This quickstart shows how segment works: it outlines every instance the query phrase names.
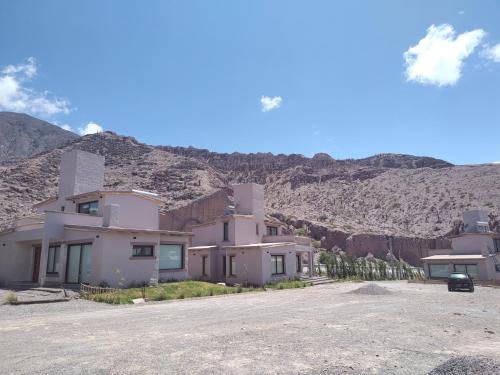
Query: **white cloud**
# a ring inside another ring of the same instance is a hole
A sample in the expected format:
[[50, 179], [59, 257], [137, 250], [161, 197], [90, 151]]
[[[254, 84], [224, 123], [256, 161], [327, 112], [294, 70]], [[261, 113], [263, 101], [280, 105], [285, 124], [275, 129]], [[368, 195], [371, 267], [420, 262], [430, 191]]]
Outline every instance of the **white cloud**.
[[69, 104], [66, 100], [53, 97], [46, 91], [42, 92], [38, 92], [26, 86], [27, 83], [37, 75], [37, 67], [35, 59], [31, 57], [24, 63], [16, 65], [8, 65], [0, 70], [0, 110], [19, 112], [23, 112], [38, 115], [53, 115], [61, 113], [66, 114], [70, 112]]
[[261, 96], [260, 100], [262, 112], [267, 112], [276, 109], [280, 107], [282, 103], [282, 99], [281, 96], [277, 96], [272, 98], [268, 96]]
[[500, 164], [500, 161], [495, 161], [497, 162], [493, 162], [493, 164]]
[[488, 47], [483, 50], [481, 54], [484, 58], [491, 60], [495, 62], [500, 63], [500, 43], [490, 47]]
[[90, 121], [85, 127], [81, 127], [77, 129], [81, 136], [85, 135], [99, 133], [103, 131], [103, 128], [99, 125], [94, 122]]
[[479, 44], [486, 34], [484, 30], [478, 29], [455, 36], [455, 31], [452, 25], [447, 24], [443, 24], [438, 26], [432, 25], [427, 30], [427, 35], [419, 41], [417, 45], [410, 47], [404, 54], [407, 80], [423, 84], [427, 84], [440, 86], [453, 85], [457, 83], [461, 76], [464, 61], [474, 50]]
[[74, 131], [71, 126], [67, 124], [64, 124], [60, 126], [62, 129], [73, 132]]
[[457, 13], [460, 15], [464, 15], [465, 13], [466, 12], [462, 10]]

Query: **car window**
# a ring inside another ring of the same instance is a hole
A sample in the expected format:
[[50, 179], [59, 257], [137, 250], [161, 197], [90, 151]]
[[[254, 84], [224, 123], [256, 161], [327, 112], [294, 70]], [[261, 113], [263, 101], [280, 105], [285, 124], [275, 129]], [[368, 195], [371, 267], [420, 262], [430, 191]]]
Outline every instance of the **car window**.
[[458, 279], [465, 279], [468, 277], [464, 274], [451, 274], [450, 273], [449, 278]]

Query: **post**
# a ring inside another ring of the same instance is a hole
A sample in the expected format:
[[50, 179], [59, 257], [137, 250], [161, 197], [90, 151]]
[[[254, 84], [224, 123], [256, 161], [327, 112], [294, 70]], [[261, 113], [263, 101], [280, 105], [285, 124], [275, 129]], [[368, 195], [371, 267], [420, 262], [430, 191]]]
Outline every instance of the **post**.
[[40, 286], [44, 286], [46, 281], [46, 273], [48, 257], [49, 241], [49, 239], [45, 236], [44, 235], [42, 242], [42, 246], [40, 256], [39, 272], [39, 276], [38, 281]]
[[314, 257], [313, 252], [311, 249], [308, 253], [309, 272], [309, 276], [310, 278], [313, 277], [314, 273]]

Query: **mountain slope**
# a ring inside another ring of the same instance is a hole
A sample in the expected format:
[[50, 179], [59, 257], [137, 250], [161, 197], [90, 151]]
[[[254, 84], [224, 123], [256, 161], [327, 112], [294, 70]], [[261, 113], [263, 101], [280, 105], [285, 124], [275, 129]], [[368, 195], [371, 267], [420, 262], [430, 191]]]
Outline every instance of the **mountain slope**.
[[253, 181], [265, 184], [268, 213], [281, 213], [291, 220], [307, 220], [330, 229], [350, 233], [366, 233], [430, 238], [441, 236], [449, 232], [464, 210], [482, 206], [494, 213], [500, 212], [500, 165], [457, 166], [432, 158], [387, 154], [359, 160], [335, 160], [322, 153], [310, 159], [300, 155], [247, 154], [219, 154], [193, 148], [155, 147], [139, 143], [134, 139], [107, 132], [79, 138], [70, 143], [21, 161], [0, 167], [0, 226], [4, 225], [16, 216], [28, 213], [30, 205], [57, 193], [58, 165], [61, 153], [65, 150], [76, 148], [106, 155], [106, 187], [113, 189], [125, 189], [136, 188], [158, 192], [165, 202], [165, 209], [176, 208], [211, 193], [232, 183]]
[[0, 163], [18, 159], [24, 159], [35, 154], [45, 151], [78, 138], [76, 134], [68, 131], [44, 121], [37, 119], [25, 114], [9, 112], [0, 112]]

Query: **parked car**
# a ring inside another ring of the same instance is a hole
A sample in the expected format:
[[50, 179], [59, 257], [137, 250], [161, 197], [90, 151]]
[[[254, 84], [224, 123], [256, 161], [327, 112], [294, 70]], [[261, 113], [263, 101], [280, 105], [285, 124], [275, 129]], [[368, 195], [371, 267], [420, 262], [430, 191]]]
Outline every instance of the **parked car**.
[[467, 290], [470, 292], [474, 292], [474, 284], [472, 278], [468, 274], [459, 272], [452, 272], [448, 277], [448, 291], [463, 290]]

